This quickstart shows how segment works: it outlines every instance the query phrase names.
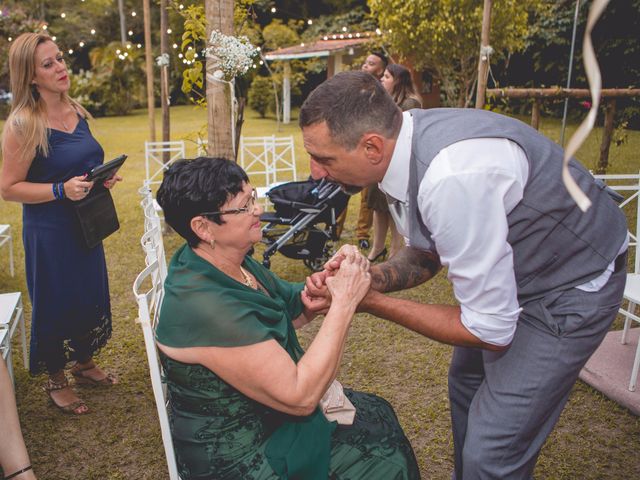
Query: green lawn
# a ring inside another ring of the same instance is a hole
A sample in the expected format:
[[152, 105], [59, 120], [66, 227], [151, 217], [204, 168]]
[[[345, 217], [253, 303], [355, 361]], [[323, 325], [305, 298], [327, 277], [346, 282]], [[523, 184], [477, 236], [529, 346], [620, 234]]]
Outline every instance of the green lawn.
[[[167, 477], [164, 457], [140, 328], [135, 322], [137, 311], [131, 289], [134, 278], [143, 265], [143, 254], [139, 245], [143, 224], [137, 191], [144, 177], [144, 140], [148, 138], [147, 111], [140, 111], [131, 116], [99, 119], [92, 122], [93, 130], [105, 149], [107, 159], [126, 152], [130, 157], [121, 172], [125, 179], [114, 192], [122, 228], [105, 242], [111, 289], [114, 332], [112, 340], [97, 358], [100, 364], [117, 373], [121, 383], [110, 389], [82, 389], [81, 393], [92, 410], [92, 414], [82, 417], [65, 416], [52, 406], [41, 389], [45, 377], [31, 378], [18, 362], [19, 355], [14, 356], [17, 397], [24, 434], [37, 473], [41, 479], [160, 479]], [[446, 374], [452, 349], [368, 315], [359, 315], [353, 325], [339, 379], [350, 387], [380, 394], [392, 403], [415, 449], [424, 478], [449, 479], [452, 466], [452, 453]], [[558, 426], [543, 449], [536, 472], [536, 478], [573, 479], [615, 479], [640, 478], [640, 420], [584, 383], [578, 382]], [[13, 278], [8, 275], [6, 249], [0, 249], [0, 291], [22, 291], [29, 311], [24, 274], [24, 256], [21, 243], [21, 205], [3, 202], [0, 206], [0, 222], [13, 225], [17, 275]], [[248, 111], [243, 133], [247, 135], [295, 135], [299, 178], [304, 178], [310, 170], [295, 121], [278, 132], [274, 119], [261, 119]], [[629, 132], [627, 144], [611, 150], [609, 173], [635, 173], [640, 169], [640, 132]], [[187, 106], [172, 108], [172, 139], [180, 139], [199, 130], [205, 121], [205, 112]], [[427, 284], [395, 295], [427, 302], [455, 303], [444, 274]], [[286, 259], [279, 254], [273, 257], [273, 270], [288, 280], [301, 281], [309, 273], [301, 262]], [[590, 169], [596, 164], [602, 132], [597, 129], [578, 155]], [[359, 197], [352, 201], [343, 240], [352, 242]], [[543, 131], [555, 140], [559, 139], [559, 122], [548, 120], [543, 122]], [[301, 333], [303, 343], [307, 344], [319, 326], [317, 321]], [[170, 252], [181, 243], [175, 234], [165, 237]], [[195, 143], [189, 142], [188, 155], [195, 153]]]

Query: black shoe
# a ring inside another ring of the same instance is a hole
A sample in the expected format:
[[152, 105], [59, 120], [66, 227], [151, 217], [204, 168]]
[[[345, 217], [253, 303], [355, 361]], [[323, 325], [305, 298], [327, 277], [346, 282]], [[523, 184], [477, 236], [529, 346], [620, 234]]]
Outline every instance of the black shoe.
[[359, 248], [364, 250], [368, 250], [370, 247], [369, 241], [366, 239], [360, 239], [359, 242]]

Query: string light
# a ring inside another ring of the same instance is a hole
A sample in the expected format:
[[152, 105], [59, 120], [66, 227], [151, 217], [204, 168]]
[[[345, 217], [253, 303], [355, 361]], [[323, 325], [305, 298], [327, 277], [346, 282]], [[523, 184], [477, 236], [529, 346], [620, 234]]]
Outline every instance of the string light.
[[132, 11], [131, 14], [132, 17], [134, 17], [138, 14], [134, 11]]
[[310, 18], [307, 22], [308, 25], [312, 25], [313, 24], [313, 20], [311, 19]]
[[171, 34], [172, 33], [172, 29], [168, 28], [170, 29], [167, 29], [167, 34]]
[[342, 27], [342, 31], [345, 32], [347, 31], [347, 27]]
[[171, 46], [175, 49], [179, 48], [177, 47], [179, 46], [175, 43]]
[[91, 32], [90, 30], [91, 35], [95, 35], [96, 34], [96, 30], [95, 29], [91, 29]]
[[184, 9], [184, 5], [182, 4], [180, 4], [179, 7], [180, 10]]
[[131, 49], [132, 47], [132, 45], [128, 43], [126, 46], [127, 49]]
[[68, 52], [71, 56], [74, 52], [73, 49], [69, 49]]
[[52, 40], [55, 42], [57, 39], [57, 37], [56, 36], [52, 36]]
[[137, 45], [138, 50], [139, 49], [143, 47], [142, 46], [139, 42]]
[[272, 7], [271, 10], [272, 13], [276, 13], [276, 7]]
[[60, 16], [62, 17], [60, 18], [64, 18], [62, 19], [66, 18], [66, 13], [62, 12]]
[[44, 30], [47, 30], [48, 26], [45, 24], [43, 24], [41, 28]]
[[129, 36], [132, 36], [133, 35], [133, 31], [129, 30], [128, 33]]
[[12, 41], [12, 37], [8, 37], [8, 41], [11, 42]]
[[81, 48], [85, 46], [85, 45], [84, 41], [80, 41], [79, 44], [79, 45]]
[[117, 55], [121, 54], [121, 50], [119, 49], [117, 49], [116, 52], [116, 54], [119, 54]]

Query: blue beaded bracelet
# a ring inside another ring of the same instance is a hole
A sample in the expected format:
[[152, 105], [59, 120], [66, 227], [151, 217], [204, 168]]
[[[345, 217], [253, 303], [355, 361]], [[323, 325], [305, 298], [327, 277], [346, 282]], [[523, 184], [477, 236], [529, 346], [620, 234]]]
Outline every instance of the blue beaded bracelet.
[[63, 182], [59, 182], [58, 184], [58, 188], [60, 197], [60, 199], [62, 199], [66, 198], [66, 194], [64, 188], [64, 184]]
[[58, 200], [57, 185], [56, 183], [52, 183], [52, 190], [54, 197], [54, 199]]

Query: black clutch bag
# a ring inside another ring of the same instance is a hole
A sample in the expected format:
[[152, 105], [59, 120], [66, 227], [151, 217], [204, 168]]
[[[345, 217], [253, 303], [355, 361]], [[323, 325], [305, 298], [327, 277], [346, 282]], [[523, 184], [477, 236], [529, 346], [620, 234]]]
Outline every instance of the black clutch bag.
[[90, 249], [96, 246], [110, 235], [119, 229], [119, 223], [114, 203], [110, 191], [101, 185], [94, 187], [87, 196], [83, 199], [73, 203], [85, 244]]

